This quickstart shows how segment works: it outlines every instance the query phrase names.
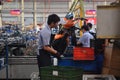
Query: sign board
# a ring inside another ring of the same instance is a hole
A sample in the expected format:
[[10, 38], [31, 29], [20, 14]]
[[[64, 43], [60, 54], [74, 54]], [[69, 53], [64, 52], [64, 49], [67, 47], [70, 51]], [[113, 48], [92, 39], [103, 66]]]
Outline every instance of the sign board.
[[96, 15], [96, 10], [86, 10], [85, 14], [86, 12], [86, 15]]
[[10, 10], [10, 14], [14, 16], [16, 16], [20, 15], [21, 11], [20, 13], [20, 10]]
[[8, 2], [12, 2], [14, 0], [5, 0]]
[[120, 38], [120, 6], [97, 6], [97, 35], [96, 33], [97, 38]]
[[96, 25], [96, 18], [91, 17], [89, 18], [85, 18], [87, 19], [87, 23], [91, 23], [95, 25]]

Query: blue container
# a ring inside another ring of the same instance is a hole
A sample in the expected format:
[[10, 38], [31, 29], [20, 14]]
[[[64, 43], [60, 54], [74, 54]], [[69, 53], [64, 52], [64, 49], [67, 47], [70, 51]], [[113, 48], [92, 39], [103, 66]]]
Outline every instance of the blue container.
[[59, 60], [58, 63], [59, 66], [73, 66], [73, 60], [71, 59], [61, 59], [63, 60]]
[[62, 59], [64, 60], [59, 60], [58, 62], [58, 66], [71, 66], [81, 68], [85, 71], [97, 71], [97, 68], [96, 61], [75, 61], [71, 59]]
[[98, 54], [95, 56], [95, 60], [89, 61], [74, 61], [71, 57], [71, 59], [64, 58], [64, 59], [58, 61], [58, 66], [70, 66], [82, 68], [84, 71], [88, 71], [92, 72], [101, 73], [103, 65], [104, 55]]
[[72, 64], [76, 67], [80, 67], [84, 69], [84, 71], [97, 71], [97, 68], [96, 61], [74, 61], [74, 64]]
[[97, 68], [97, 72], [100, 73], [102, 72], [103, 63], [104, 59], [104, 54], [100, 53], [102, 54], [97, 54], [95, 57]]

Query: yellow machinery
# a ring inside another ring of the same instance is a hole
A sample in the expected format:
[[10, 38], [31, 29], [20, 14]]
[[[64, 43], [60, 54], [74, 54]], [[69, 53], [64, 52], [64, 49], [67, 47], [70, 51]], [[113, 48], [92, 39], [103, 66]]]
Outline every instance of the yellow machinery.
[[[84, 8], [84, 4], [83, 0], [72, 0], [72, 4], [69, 10], [69, 12], [72, 12], [75, 16], [75, 18], [79, 18], [78, 17], [84, 18], [85, 17]], [[80, 20], [78, 23], [80, 27], [83, 25], [83, 22]], [[80, 36], [82, 34], [80, 31]]]

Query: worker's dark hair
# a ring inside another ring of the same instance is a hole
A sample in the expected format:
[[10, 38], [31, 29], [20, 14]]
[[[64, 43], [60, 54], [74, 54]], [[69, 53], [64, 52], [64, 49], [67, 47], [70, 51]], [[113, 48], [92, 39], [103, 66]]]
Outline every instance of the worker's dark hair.
[[92, 24], [91, 23], [87, 23], [87, 26], [91, 28], [92, 28]]
[[89, 29], [87, 25], [83, 25], [81, 28], [82, 31], [83, 29], [87, 31], [89, 31]]
[[60, 17], [59, 16], [55, 14], [52, 14], [48, 16], [47, 24], [49, 25], [53, 22], [54, 23], [56, 23], [60, 21]]

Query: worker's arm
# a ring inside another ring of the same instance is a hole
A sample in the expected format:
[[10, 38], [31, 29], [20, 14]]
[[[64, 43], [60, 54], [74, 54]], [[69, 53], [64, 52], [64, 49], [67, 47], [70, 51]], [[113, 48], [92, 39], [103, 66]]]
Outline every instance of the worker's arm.
[[77, 47], [78, 46], [82, 47], [83, 45], [79, 40], [77, 43]]
[[59, 59], [61, 59], [61, 58], [60, 55], [61, 57], [60, 53], [55, 50], [49, 46], [44, 46], [43, 49], [49, 52], [55, 57]]
[[43, 46], [43, 48], [44, 50], [49, 52], [50, 53], [54, 56], [58, 58], [60, 58], [60, 54], [61, 53], [57, 52], [57, 50], [54, 50], [54, 49], [50, 47], [50, 42], [49, 44], [50, 40], [48, 37], [50, 35], [44, 35], [44, 38], [42, 35], [44, 34], [40, 35], [40, 39]]
[[53, 54], [56, 54], [57, 52], [57, 51], [49, 46], [44, 46], [43, 49]]
[[82, 41], [83, 42], [84, 41], [84, 37], [83, 36], [80, 38], [79, 39], [77, 42], [77, 46], [78, 46], [82, 47], [83, 45]]

